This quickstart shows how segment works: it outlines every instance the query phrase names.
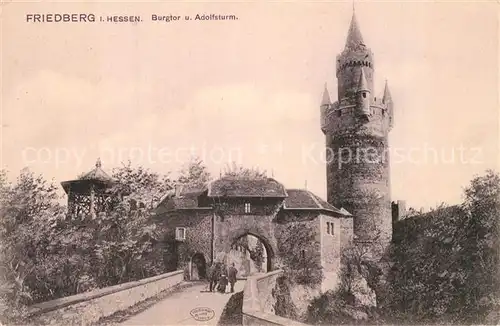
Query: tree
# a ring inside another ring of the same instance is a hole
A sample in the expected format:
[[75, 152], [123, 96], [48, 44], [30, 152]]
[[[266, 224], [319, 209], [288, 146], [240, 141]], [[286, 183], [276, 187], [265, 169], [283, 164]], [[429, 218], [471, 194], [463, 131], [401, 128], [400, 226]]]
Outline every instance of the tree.
[[126, 164], [113, 170], [113, 177], [117, 182], [113, 189], [113, 194], [116, 198], [117, 205], [109, 214], [100, 216], [97, 222], [99, 229], [100, 235], [96, 243], [94, 252], [99, 269], [95, 271], [100, 284], [104, 286], [113, 285], [155, 275], [163, 271], [161, 260], [154, 257], [159, 249], [156, 245], [161, 238], [156, 229], [156, 225], [151, 218], [152, 212], [166, 192], [172, 189], [172, 183], [168, 175], [161, 175], [141, 166], [133, 167], [130, 161]]
[[500, 203], [500, 175], [489, 169], [485, 175], [474, 178], [464, 192], [465, 198], [463, 207], [467, 214], [467, 218], [464, 230], [467, 241], [463, 242], [464, 249], [467, 253], [467, 258], [462, 261], [462, 265], [470, 269], [464, 283], [467, 284], [466, 301], [468, 305], [469, 314], [476, 316], [477, 320], [484, 322], [498, 322], [500, 318], [500, 277], [498, 270], [500, 263], [499, 253], [500, 239], [499, 229]]
[[143, 204], [145, 208], [149, 210], [154, 209], [166, 192], [173, 188], [173, 183], [170, 179], [169, 175], [161, 175], [141, 166], [133, 167], [131, 161], [128, 161], [127, 164], [122, 164], [122, 166], [114, 169], [112, 176], [116, 181], [113, 191], [117, 195], [121, 195], [126, 194], [127, 200], [137, 202]]
[[42, 265], [44, 260], [50, 253], [50, 244], [51, 238], [58, 221], [64, 220], [64, 208], [56, 202], [57, 196], [55, 185], [44, 180], [41, 175], [36, 175], [27, 169], [23, 169], [14, 184], [7, 181], [7, 175], [5, 170], [0, 171], [0, 255], [1, 283], [0, 300], [3, 311], [0, 315], [8, 319], [17, 317], [26, 305], [36, 300], [35, 285], [37, 275], [34, 271]]
[[404, 220], [394, 229], [395, 235], [391, 250], [392, 268], [389, 274], [387, 290], [384, 300], [386, 304], [383, 313], [393, 318], [395, 323], [418, 322], [416, 323], [498, 324], [500, 303], [498, 266], [500, 262], [498, 250], [499, 244], [498, 216], [500, 216], [500, 176], [492, 171], [488, 171], [483, 175], [474, 178], [464, 192], [464, 201], [461, 205], [449, 206], [441, 205], [427, 213], [420, 215], [416, 218]]
[[205, 188], [212, 178], [207, 168], [202, 160], [198, 157], [194, 157], [181, 169], [180, 174], [176, 182], [181, 185], [186, 185], [190, 188]]

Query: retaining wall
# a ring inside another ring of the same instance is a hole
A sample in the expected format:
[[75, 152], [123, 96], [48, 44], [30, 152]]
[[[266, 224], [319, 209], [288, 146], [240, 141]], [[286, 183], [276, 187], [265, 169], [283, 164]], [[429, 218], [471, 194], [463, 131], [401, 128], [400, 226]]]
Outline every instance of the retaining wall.
[[246, 283], [244, 291], [244, 297], [242, 310], [244, 326], [251, 325], [281, 325], [286, 326], [290, 325], [297, 326], [305, 326], [305, 324], [275, 315], [274, 309], [275, 299], [272, 295], [272, 291], [276, 285], [276, 281], [283, 273], [282, 269], [267, 273], [248, 277]]
[[101, 318], [109, 316], [115, 313], [129, 308], [145, 300], [153, 297], [163, 291], [173, 287], [179, 284], [183, 281], [183, 271], [176, 271], [141, 280], [122, 284], [76, 295], [49, 301], [37, 304], [30, 307], [30, 324], [41, 325], [88, 325], [96, 322]]

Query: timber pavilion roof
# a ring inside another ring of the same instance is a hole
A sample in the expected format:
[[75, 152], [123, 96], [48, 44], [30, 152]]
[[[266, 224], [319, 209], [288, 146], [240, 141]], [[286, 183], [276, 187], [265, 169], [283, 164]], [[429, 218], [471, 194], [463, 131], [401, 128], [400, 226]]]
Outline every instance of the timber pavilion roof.
[[111, 177], [102, 169], [102, 165], [100, 159], [98, 159], [95, 165], [95, 168], [81, 176], [80, 178], [73, 180], [65, 181], [61, 182], [62, 186], [67, 195], [71, 192], [82, 194], [90, 194], [91, 188], [93, 188], [97, 192], [105, 192], [115, 184], [115, 180]]

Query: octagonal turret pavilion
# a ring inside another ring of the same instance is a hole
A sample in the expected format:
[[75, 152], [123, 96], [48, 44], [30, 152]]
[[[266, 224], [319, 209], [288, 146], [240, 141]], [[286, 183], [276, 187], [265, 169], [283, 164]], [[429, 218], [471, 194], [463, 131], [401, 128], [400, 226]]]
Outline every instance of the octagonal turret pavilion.
[[111, 191], [116, 182], [116, 181], [103, 170], [100, 159], [98, 159], [95, 165], [95, 168], [79, 177], [78, 179], [60, 182], [68, 197], [68, 216], [90, 216], [94, 218], [101, 212], [106, 212], [112, 208]]

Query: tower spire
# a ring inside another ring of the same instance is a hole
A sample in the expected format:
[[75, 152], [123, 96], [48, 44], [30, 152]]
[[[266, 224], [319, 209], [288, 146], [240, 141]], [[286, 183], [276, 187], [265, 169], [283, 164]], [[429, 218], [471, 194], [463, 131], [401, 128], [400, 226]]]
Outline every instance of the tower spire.
[[354, 5], [354, 0], [353, 2], [353, 12], [349, 29], [346, 41], [345, 49], [346, 47], [346, 49], [351, 48], [351, 49], [355, 48], [360, 45], [364, 45], [364, 43], [362, 35], [359, 28], [356, 16]]
[[321, 103], [321, 106], [326, 105], [330, 105], [331, 103], [330, 97], [329, 94], [327, 87], [327, 83], [325, 83], [324, 86], [324, 90]]
[[386, 79], [385, 84], [385, 85], [383, 97], [383, 101], [384, 103], [388, 103], [392, 101], [392, 99], [388, 84], [388, 82]]

